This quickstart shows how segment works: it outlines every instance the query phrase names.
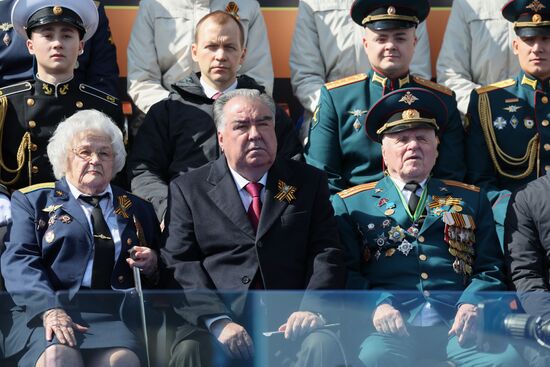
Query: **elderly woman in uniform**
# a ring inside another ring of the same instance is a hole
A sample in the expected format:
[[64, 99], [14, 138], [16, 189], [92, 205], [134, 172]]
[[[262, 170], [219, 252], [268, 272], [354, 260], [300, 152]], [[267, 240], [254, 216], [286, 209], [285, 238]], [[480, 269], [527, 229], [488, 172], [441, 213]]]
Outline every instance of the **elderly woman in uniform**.
[[[159, 225], [152, 206], [147, 202], [111, 184], [111, 179], [123, 168], [126, 157], [121, 130], [103, 113], [93, 110], [83, 110], [60, 123], [49, 142], [47, 149], [57, 182], [39, 184], [16, 191], [12, 196], [12, 223], [1, 263], [7, 289], [16, 306], [12, 309], [13, 327], [7, 339], [6, 355], [18, 359], [19, 366], [140, 366], [140, 340], [119, 317], [119, 305], [112, 302], [101, 302], [105, 298], [94, 295], [94, 290], [128, 289], [135, 286], [131, 268], [139, 267], [144, 285], [154, 286], [158, 279], [158, 256]], [[135, 256], [128, 256], [131, 249], [135, 250]]]

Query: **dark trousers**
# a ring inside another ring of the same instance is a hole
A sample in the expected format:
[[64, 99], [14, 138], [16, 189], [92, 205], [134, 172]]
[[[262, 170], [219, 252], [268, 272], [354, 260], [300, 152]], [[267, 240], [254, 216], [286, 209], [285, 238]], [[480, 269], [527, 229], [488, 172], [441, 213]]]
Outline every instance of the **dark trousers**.
[[280, 366], [289, 367], [293, 366], [324, 367], [338, 367], [345, 366], [345, 360], [336, 334], [328, 330], [318, 330], [311, 333], [300, 341], [289, 341], [278, 335], [259, 340], [255, 345], [256, 354], [253, 361], [234, 360], [228, 357], [220, 344], [213, 335], [205, 331], [196, 331], [174, 346], [170, 363], [170, 367], [235, 367], [256, 366], [269, 367]]

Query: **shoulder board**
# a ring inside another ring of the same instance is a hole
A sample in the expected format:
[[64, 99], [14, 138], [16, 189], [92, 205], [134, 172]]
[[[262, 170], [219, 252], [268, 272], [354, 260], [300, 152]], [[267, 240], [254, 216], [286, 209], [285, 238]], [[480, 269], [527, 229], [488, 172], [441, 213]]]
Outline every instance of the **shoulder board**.
[[347, 85], [357, 82], [365, 80], [368, 78], [368, 75], [364, 73], [360, 73], [362, 74], [357, 74], [352, 76], [341, 79], [331, 82], [325, 84], [326, 88], [330, 90], [336, 88]]
[[118, 100], [117, 98], [106, 93], [98, 89], [83, 83], [79, 85], [79, 87], [80, 91], [98, 98], [103, 100], [116, 106], [118, 106]]
[[516, 79], [508, 79], [506, 80], [500, 81], [489, 85], [476, 88], [476, 92], [479, 94], [477, 95], [489, 92], [494, 90], [499, 89], [505, 88], [513, 85], [516, 83]]
[[443, 183], [450, 186], [459, 187], [472, 191], [476, 192], [480, 192], [480, 188], [474, 185], [472, 185], [453, 180], [442, 180]]
[[0, 88], [0, 96], [7, 96], [19, 93], [33, 89], [32, 88], [32, 84], [29, 82], [21, 82], [23, 83], [19, 83]]
[[50, 189], [55, 188], [55, 182], [46, 182], [48, 183], [43, 183], [37, 184], [30, 186], [22, 188], [19, 191], [24, 194], [28, 193], [41, 189]]
[[375, 188], [378, 182], [377, 180], [376, 182], [374, 182], [358, 185], [340, 192], [337, 194], [342, 198], [346, 198], [350, 196], [354, 195], [363, 191], [370, 190]]
[[453, 93], [451, 89], [446, 87], [442, 85], [431, 81], [420, 77], [415, 75], [413, 75], [413, 81], [423, 86], [440, 92], [448, 95], [452, 97]]

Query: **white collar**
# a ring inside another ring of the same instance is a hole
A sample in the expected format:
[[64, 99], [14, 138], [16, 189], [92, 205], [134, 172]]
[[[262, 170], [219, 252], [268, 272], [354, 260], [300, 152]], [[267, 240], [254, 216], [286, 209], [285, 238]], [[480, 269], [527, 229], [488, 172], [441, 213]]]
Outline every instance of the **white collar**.
[[[400, 179], [396, 177], [389, 176], [392, 181], [393, 181], [395, 185], [399, 190], [401, 192], [403, 192], [406, 182], [405, 182]], [[427, 182], [428, 178], [427, 178], [419, 182], [420, 187], [423, 191]]]
[[[238, 190], [242, 190], [250, 181], [242, 176], [228, 165], [230, 171], [233, 177], [235, 183], [238, 189]], [[267, 179], [267, 171], [257, 182], [263, 185], [264, 189], [265, 188]]]
[[201, 75], [200, 82], [201, 86], [205, 94], [208, 98], [212, 98], [215, 94], [219, 92], [224, 93], [234, 90], [237, 88], [237, 80], [235, 79], [234, 83], [224, 90], [222, 91], [216, 90], [218, 89], [213, 88], [205, 82], [202, 76]]
[[[86, 196], [90, 196], [87, 194], [85, 194], [73, 185], [66, 179], [67, 184], [72, 195], [75, 199], [79, 199], [80, 195]], [[108, 193], [110, 194], [110, 198], [113, 198], [113, 194], [111, 186], [110, 187], [110, 183], [105, 190], [98, 195], [104, 195], [102, 194]]]

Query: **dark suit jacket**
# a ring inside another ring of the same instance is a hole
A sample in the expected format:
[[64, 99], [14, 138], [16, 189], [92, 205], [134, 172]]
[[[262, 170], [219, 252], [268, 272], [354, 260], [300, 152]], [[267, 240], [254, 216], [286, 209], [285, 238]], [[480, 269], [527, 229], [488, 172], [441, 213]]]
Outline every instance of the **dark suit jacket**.
[[[65, 178], [54, 183], [38, 184], [12, 194], [12, 222], [9, 232], [5, 252], [1, 255], [2, 271], [7, 289], [16, 305], [13, 309], [14, 325], [23, 332], [14, 341], [17, 347], [9, 348], [6, 344], [6, 355], [16, 352], [23, 346], [32, 327], [41, 324], [40, 316], [45, 311], [51, 308], [64, 306], [64, 302], [71, 300], [80, 288], [89, 257], [93, 249], [93, 238], [85, 214], [77, 201], [71, 194]], [[133, 220], [134, 214], [142, 225], [148, 245], [158, 251], [158, 246], [160, 234], [158, 222], [151, 204], [115, 186], [112, 185], [114, 209], [121, 208], [121, 198], [127, 199], [125, 211], [128, 218], [121, 213], [117, 217], [122, 247], [112, 275], [112, 287], [120, 289], [134, 287], [132, 271], [125, 260], [131, 247], [139, 244]], [[60, 216], [68, 216], [69, 220], [62, 221]], [[62, 298], [59, 291], [67, 291]], [[55, 215], [56, 220], [48, 220]]]
[[[173, 180], [170, 189], [165, 246], [161, 252], [169, 268], [173, 270], [175, 280], [186, 290], [216, 290], [240, 292], [247, 291], [256, 273], [260, 272], [265, 290], [315, 290], [344, 288], [344, 269], [335, 220], [330, 202], [326, 177], [321, 171], [302, 163], [288, 160], [276, 160], [267, 175], [266, 191], [257, 234], [255, 235], [224, 157]], [[187, 305], [177, 312], [191, 324], [202, 327], [204, 318], [224, 314], [238, 320], [243, 311], [242, 304], [211, 292], [195, 296], [187, 296]], [[281, 184], [296, 187], [295, 199], [289, 201], [276, 199]], [[302, 308], [315, 307], [302, 303]]]

